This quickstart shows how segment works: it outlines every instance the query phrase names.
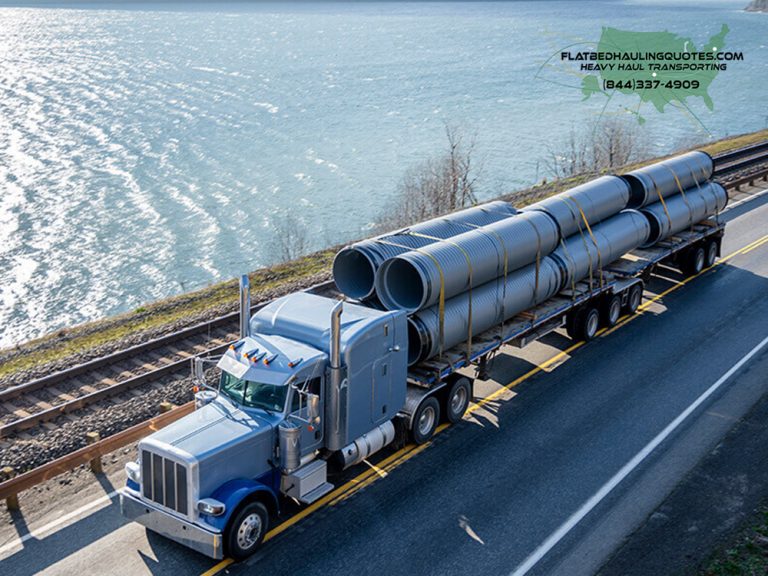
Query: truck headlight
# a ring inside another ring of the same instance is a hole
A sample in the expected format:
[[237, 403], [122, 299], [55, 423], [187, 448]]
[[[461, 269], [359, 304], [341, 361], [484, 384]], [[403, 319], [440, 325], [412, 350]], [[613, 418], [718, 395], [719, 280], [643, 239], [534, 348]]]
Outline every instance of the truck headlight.
[[128, 462], [125, 466], [125, 470], [126, 474], [129, 479], [137, 484], [140, 484], [141, 476], [140, 465], [136, 462]]
[[226, 509], [225, 504], [214, 499], [210, 498], [206, 498], [198, 501], [197, 506], [198, 511], [204, 514], [214, 516], [218, 516], [223, 515]]

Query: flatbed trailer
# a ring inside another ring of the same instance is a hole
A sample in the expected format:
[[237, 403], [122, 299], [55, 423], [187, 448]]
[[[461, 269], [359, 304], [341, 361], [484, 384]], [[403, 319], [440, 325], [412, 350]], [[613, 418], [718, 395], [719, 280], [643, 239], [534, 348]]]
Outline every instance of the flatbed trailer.
[[717, 219], [706, 219], [677, 234], [650, 247], [633, 250], [603, 267], [601, 275], [595, 275], [591, 280], [585, 279], [566, 289], [544, 302], [487, 331], [474, 335], [471, 339], [444, 351], [442, 355], [420, 362], [408, 370], [409, 406], [416, 406], [423, 396], [435, 393], [451, 381], [458, 369], [475, 365], [477, 378], [487, 378], [487, 360], [505, 344], [521, 348], [555, 330], [565, 326], [570, 336], [578, 341], [594, 337], [600, 325], [609, 326], [617, 323], [620, 315], [609, 309], [613, 298], [619, 298], [621, 312], [634, 313], [640, 304], [645, 284], [659, 265], [672, 265], [688, 275], [694, 275], [713, 264], [720, 251], [725, 224]]

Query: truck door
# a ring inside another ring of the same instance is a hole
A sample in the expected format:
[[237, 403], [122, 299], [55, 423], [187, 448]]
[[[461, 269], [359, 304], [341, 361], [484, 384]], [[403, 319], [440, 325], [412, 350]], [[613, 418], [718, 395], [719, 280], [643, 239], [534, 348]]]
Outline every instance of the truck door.
[[[308, 392], [319, 395], [320, 399], [320, 410], [321, 420], [319, 425], [312, 425], [310, 430], [310, 425], [295, 419], [293, 421], [301, 427], [301, 452], [302, 456], [311, 452], [321, 447], [323, 439], [324, 419], [324, 415], [323, 378], [321, 377], [310, 378], [307, 384], [307, 388]], [[305, 398], [301, 397], [301, 408], [299, 408], [301, 395], [296, 390], [292, 390], [292, 394], [290, 416], [297, 416], [305, 421], [308, 419], [308, 411]]]
[[388, 414], [392, 406], [388, 404], [391, 400], [391, 384], [390, 353], [372, 363], [372, 384], [371, 423], [376, 424], [389, 419]]

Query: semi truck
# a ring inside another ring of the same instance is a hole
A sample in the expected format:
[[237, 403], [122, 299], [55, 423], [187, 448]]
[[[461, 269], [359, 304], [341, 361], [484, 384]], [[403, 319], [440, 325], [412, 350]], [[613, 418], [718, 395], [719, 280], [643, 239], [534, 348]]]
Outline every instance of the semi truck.
[[[634, 314], [641, 304], [645, 284], [658, 266], [672, 266], [691, 276], [714, 264], [720, 250], [725, 225], [717, 218], [707, 218], [652, 246], [631, 251], [540, 304], [427, 360], [409, 366], [407, 314], [401, 310], [388, 311], [350, 301], [300, 291], [277, 299], [251, 315], [247, 275], [240, 281], [240, 338], [219, 358], [194, 358], [193, 373], [197, 386], [194, 412], [138, 442], [138, 460], [126, 465], [127, 482], [120, 495], [122, 514], [152, 530], [217, 560], [227, 556], [240, 561], [253, 553], [278, 519], [287, 498], [307, 506], [332, 490], [328, 471], [348, 468], [363, 461], [406, 433], [415, 444], [428, 442], [441, 421], [456, 423], [462, 419], [473, 396], [474, 379], [487, 379], [488, 362], [503, 345], [522, 347], [561, 327], [575, 340], [590, 340], [602, 326], [614, 326], [624, 314]], [[212, 361], [220, 372], [217, 385], [211, 387], [204, 378]]]

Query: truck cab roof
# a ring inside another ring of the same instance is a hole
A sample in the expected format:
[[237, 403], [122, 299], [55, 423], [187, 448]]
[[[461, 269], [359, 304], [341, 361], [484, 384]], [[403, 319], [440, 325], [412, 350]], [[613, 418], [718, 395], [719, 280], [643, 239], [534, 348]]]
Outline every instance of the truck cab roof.
[[325, 353], [304, 343], [277, 335], [255, 334], [240, 340], [231, 346], [222, 357], [217, 366], [221, 369], [237, 377], [245, 380], [262, 382], [274, 385], [286, 384], [291, 376], [320, 360], [324, 361], [327, 357]]

